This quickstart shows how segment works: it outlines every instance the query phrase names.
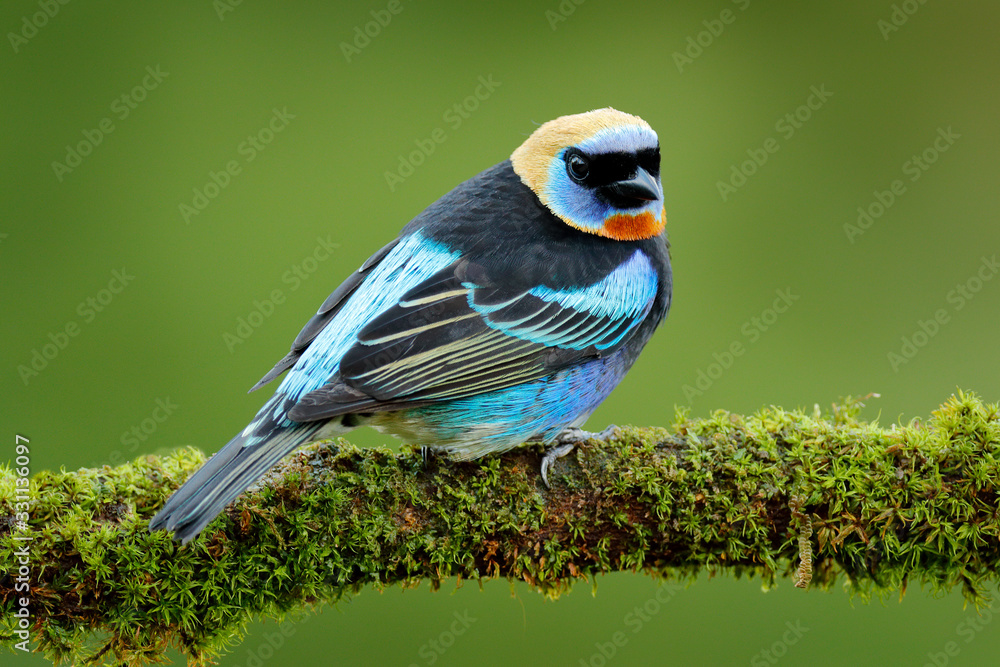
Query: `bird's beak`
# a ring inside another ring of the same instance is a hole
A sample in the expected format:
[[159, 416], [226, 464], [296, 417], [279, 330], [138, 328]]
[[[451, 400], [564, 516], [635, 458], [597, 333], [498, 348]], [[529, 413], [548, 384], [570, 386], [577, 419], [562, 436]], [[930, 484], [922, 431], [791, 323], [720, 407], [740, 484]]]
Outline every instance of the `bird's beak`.
[[644, 169], [639, 167], [635, 176], [627, 180], [618, 181], [606, 186], [610, 191], [623, 198], [627, 199], [638, 200], [637, 206], [647, 201], [654, 201], [660, 198], [660, 188], [655, 178]]

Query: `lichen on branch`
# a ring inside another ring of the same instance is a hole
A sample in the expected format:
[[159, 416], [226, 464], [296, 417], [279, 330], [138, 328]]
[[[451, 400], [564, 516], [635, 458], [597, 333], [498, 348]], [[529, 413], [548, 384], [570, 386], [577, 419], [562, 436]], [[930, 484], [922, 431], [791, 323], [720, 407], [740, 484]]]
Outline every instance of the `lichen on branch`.
[[767, 584], [787, 575], [799, 586], [828, 588], [839, 578], [861, 596], [904, 590], [911, 582], [944, 591], [957, 587], [978, 604], [997, 583], [1000, 555], [997, 496], [1000, 485], [1000, 418], [997, 407], [960, 392], [924, 421], [886, 427], [857, 420], [860, 402], [849, 399], [826, 414], [768, 408], [748, 417], [721, 411], [699, 420], [679, 414], [671, 428], [624, 428], [608, 442], [592, 440], [555, 464], [546, 489], [538, 475], [541, 447], [528, 446], [473, 462], [454, 462], [409, 450], [359, 449], [341, 439], [307, 446], [288, 457], [187, 546], [180, 547], [164, 532], [148, 533], [148, 520], [205, 457], [194, 449], [141, 458], [120, 467], [36, 473], [30, 482], [34, 503], [24, 531], [13, 522], [14, 472], [0, 467], [0, 639], [11, 648], [16, 641], [15, 550], [30, 536], [30, 601], [32, 646], [56, 662], [136, 664], [157, 659], [169, 645], [179, 648], [196, 663], [207, 662], [237, 640], [249, 619], [302, 613], [367, 586], [414, 585], [427, 578], [435, 588], [446, 580], [509, 578], [555, 597], [578, 580], [617, 570], [643, 571], [659, 577], [689, 580], [702, 571], [759, 577]]

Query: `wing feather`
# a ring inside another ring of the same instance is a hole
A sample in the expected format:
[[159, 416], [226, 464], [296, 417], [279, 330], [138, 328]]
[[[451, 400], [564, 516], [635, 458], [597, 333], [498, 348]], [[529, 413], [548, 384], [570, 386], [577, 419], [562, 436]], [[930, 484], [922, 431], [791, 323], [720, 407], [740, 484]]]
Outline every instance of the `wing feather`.
[[306, 349], [316, 337], [336, 315], [348, 298], [361, 284], [373, 268], [399, 243], [398, 238], [379, 250], [363, 263], [361, 267], [343, 283], [325, 300], [316, 313], [306, 324], [294, 340], [290, 351], [260, 380], [248, 392], [252, 392], [267, 384], [276, 378], [283, 372], [293, 367]]
[[[359, 331], [356, 343], [343, 354], [337, 372], [322, 386], [302, 396], [288, 415], [296, 421], [312, 421], [350, 412], [372, 412], [459, 398], [504, 388], [549, 375], [560, 368], [584, 359], [614, 352], [647, 315], [655, 299], [658, 285], [656, 272], [644, 254], [638, 249], [631, 259], [595, 283], [581, 288], [559, 290], [542, 286], [531, 289], [497, 287], [503, 280], [490, 280], [483, 269], [461, 259], [413, 288]], [[467, 278], [475, 274], [480, 285]]]

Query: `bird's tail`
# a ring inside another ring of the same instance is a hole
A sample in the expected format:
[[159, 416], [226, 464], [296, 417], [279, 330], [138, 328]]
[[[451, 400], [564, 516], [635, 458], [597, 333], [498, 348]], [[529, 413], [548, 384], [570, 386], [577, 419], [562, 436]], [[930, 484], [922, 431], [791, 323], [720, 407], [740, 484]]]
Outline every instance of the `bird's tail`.
[[283, 418], [272, 418], [268, 403], [258, 416], [257, 420], [229, 442], [186, 481], [171, 497], [149, 524], [150, 531], [162, 528], [175, 532], [174, 538], [185, 544], [191, 540], [249, 486], [259, 479], [282, 458], [300, 445], [316, 437], [322, 425], [314, 423], [295, 423]]

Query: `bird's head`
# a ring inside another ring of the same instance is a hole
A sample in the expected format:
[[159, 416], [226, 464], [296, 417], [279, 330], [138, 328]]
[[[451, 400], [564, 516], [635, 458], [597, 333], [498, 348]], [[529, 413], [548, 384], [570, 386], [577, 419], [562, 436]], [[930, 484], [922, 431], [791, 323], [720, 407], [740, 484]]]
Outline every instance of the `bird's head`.
[[649, 238], [662, 232], [665, 224], [663, 194], [659, 176], [660, 160], [658, 136], [643, 119], [608, 107], [580, 114], [559, 117], [540, 126], [511, 156], [514, 171], [552, 213], [572, 227], [616, 240], [635, 240]]

